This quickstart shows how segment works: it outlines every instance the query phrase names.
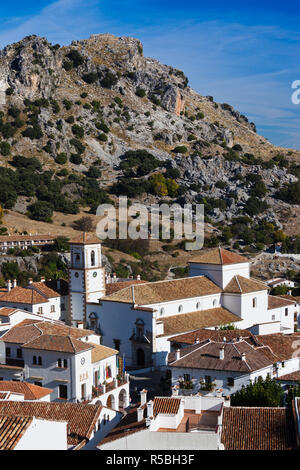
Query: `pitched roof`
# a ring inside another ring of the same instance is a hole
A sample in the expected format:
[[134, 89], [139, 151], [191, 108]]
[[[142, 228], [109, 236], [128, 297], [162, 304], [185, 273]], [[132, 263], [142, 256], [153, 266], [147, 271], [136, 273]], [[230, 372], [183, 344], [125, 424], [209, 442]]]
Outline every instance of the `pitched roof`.
[[250, 261], [246, 258], [238, 254], [222, 248], [218, 247], [219, 248], [214, 248], [206, 251], [197, 256], [196, 256], [189, 260], [189, 263], [212, 264], [217, 265], [235, 264], [240, 263], [246, 263]]
[[68, 336], [50, 335], [44, 334], [23, 345], [23, 348], [30, 349], [34, 349], [41, 350], [62, 352], [74, 354], [80, 352], [92, 349], [92, 345], [87, 343]]
[[265, 290], [268, 290], [268, 286], [262, 282], [252, 279], [246, 278], [242, 276], [238, 275], [235, 275], [227, 285], [224, 290], [223, 292], [228, 293], [234, 293], [243, 294], [248, 293]]
[[147, 409], [146, 404], [142, 407], [144, 411], [142, 420], [138, 422], [137, 414], [138, 404], [137, 406], [130, 408], [119, 422], [108, 434], [100, 443], [99, 446], [101, 449], [101, 445], [117, 440], [129, 435], [146, 429], [146, 415]]
[[0, 418], [0, 450], [13, 450], [21, 439], [32, 422], [34, 417], [30, 417], [10, 416], [2, 415]]
[[50, 394], [53, 390], [46, 388], [42, 387], [26, 382], [4, 381], [0, 381], [0, 391], [4, 391], [23, 394], [25, 400], [37, 400], [45, 396]]
[[127, 281], [124, 281], [108, 283], [105, 286], [106, 291], [106, 295], [110, 295], [120, 290], [130, 286], [132, 285], [143, 284], [144, 284], [148, 281], [138, 280], [131, 280]]
[[120, 352], [116, 350], [105, 346], [92, 343], [86, 343], [93, 347], [91, 354], [91, 362], [94, 363], [112, 356], [117, 354]]
[[300, 333], [294, 333], [290, 334], [274, 333], [276, 334], [262, 335], [257, 335], [256, 338], [261, 344], [265, 346], [264, 351], [265, 352], [268, 350], [272, 352], [276, 357], [278, 361], [284, 361], [292, 358], [293, 357], [300, 357], [299, 347], [300, 341]]
[[44, 295], [48, 298], [53, 298], [60, 297], [60, 293], [51, 287], [49, 286], [47, 282], [33, 282], [28, 288], [35, 288], [37, 289]]
[[155, 418], [158, 414], [177, 414], [181, 403], [181, 398], [167, 397], [156, 397], [154, 398], [153, 407], [153, 414]]
[[81, 235], [69, 241], [69, 244], [85, 245], [88, 244], [101, 244], [101, 240], [97, 237], [94, 235], [89, 235], [85, 232], [84, 231]]
[[7, 317], [13, 314], [13, 313], [18, 311], [17, 309], [5, 307], [1, 307], [0, 310], [0, 316], [4, 316]]
[[6, 333], [2, 337], [1, 335], [1, 340], [8, 342], [25, 344], [33, 340], [42, 335], [46, 335], [69, 336], [75, 339], [79, 339], [83, 337], [92, 335], [95, 333], [91, 330], [81, 329], [64, 325], [57, 322], [53, 322], [34, 320], [26, 319], [13, 327]]
[[270, 408], [266, 407], [262, 408], [234, 407], [224, 408], [221, 441], [224, 445], [226, 450], [290, 450], [296, 447], [296, 440], [295, 427], [292, 412], [286, 408]]
[[[260, 351], [252, 347], [244, 340], [228, 343], [212, 341], [208, 340], [199, 344], [180, 349], [180, 357], [177, 361], [175, 352], [170, 353], [168, 357], [168, 363], [174, 367], [178, 367], [213, 370], [243, 372], [250, 372], [259, 370], [272, 364]], [[220, 349], [224, 347], [224, 359], [220, 359]], [[243, 360], [243, 354], [245, 354], [245, 360]]]
[[295, 302], [292, 299], [284, 298], [280, 296], [276, 296], [270, 295], [268, 297], [268, 308], [269, 310], [278, 308], [286, 306], [290, 306], [296, 303]]
[[55, 402], [25, 401], [6, 401], [4, 402], [0, 402], [0, 417], [4, 415], [11, 416], [33, 417], [50, 420], [67, 421], [68, 423], [68, 434], [67, 439], [68, 445], [72, 445], [76, 446], [90, 438], [101, 411], [102, 405], [80, 404], [66, 402], [62, 403]]
[[44, 303], [48, 302], [48, 298], [46, 296], [39, 293], [34, 290], [35, 289], [24, 288], [20, 286], [13, 287], [11, 291], [7, 292], [2, 295], [0, 293], [0, 302], [14, 303], [33, 304], [37, 304]]
[[145, 283], [131, 286], [121, 290], [101, 299], [103, 300], [133, 303], [139, 305], [147, 305], [181, 299], [184, 298], [191, 298], [223, 292], [220, 288], [205, 276], [196, 276], [186, 278]]
[[0, 338], [5, 342], [22, 344], [24, 348], [44, 350], [63, 352], [74, 354], [83, 351], [93, 348], [94, 347], [86, 342], [80, 341], [80, 338], [92, 335], [95, 333], [90, 330], [79, 329], [74, 327], [70, 327], [53, 322], [41, 321], [31, 321], [27, 319], [13, 327]]
[[205, 310], [192, 312], [188, 313], [169, 316], [160, 318], [158, 321], [163, 323], [164, 327], [164, 334], [159, 336], [174, 335], [181, 332], [193, 331], [201, 328], [205, 328], [218, 326], [240, 321], [241, 321], [241, 318], [222, 307]]
[[250, 331], [245, 329], [225, 330], [210, 330], [202, 328], [188, 333], [182, 334], [169, 338], [168, 341], [180, 343], [193, 345], [197, 339], [200, 342], [209, 339], [216, 341], [223, 341], [224, 337], [228, 341], [238, 338], [245, 338], [254, 337]]

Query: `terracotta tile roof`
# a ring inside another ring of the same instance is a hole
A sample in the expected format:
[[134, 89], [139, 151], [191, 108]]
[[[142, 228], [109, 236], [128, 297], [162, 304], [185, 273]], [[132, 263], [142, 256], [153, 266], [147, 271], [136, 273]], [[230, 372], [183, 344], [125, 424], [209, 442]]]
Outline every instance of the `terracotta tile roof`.
[[266, 408], [229, 407], [231, 408], [224, 408], [221, 441], [224, 445], [226, 450], [290, 450], [296, 447], [296, 441], [295, 428], [292, 413], [288, 408]]
[[55, 240], [57, 237], [57, 235], [9, 235], [7, 236], [0, 236], [0, 243], [4, 242], [15, 241], [40, 241]]
[[71, 337], [72, 336], [66, 336], [50, 335], [44, 334], [32, 340], [23, 345], [23, 348], [30, 349], [34, 349], [41, 350], [62, 352], [74, 354], [79, 352], [86, 351], [92, 349], [92, 345], [89, 344]]
[[129, 409], [126, 414], [106, 437], [100, 442], [99, 446], [101, 449], [101, 445], [117, 440], [129, 435], [146, 429], [146, 415], [147, 409], [145, 404], [142, 408], [144, 409], [144, 418], [140, 421], [137, 420], [137, 410], [138, 406]]
[[159, 336], [174, 335], [178, 333], [190, 331], [202, 328], [214, 327], [231, 323], [241, 321], [241, 318], [222, 307], [188, 313], [175, 315], [167, 317], [161, 317], [158, 321], [164, 323], [164, 334]]
[[88, 235], [87, 233], [83, 232], [82, 235], [70, 240], [69, 244], [78, 244], [82, 245], [89, 244], [101, 244], [101, 241], [97, 236], [93, 235]]
[[225, 293], [234, 293], [243, 294], [248, 293], [265, 290], [268, 290], [268, 286], [262, 282], [253, 279], [249, 279], [239, 275], [235, 275], [232, 279], [227, 285], [224, 290]]
[[283, 381], [299, 381], [300, 383], [300, 371], [297, 371], [290, 373], [276, 378], [276, 380]]
[[116, 350], [102, 345], [98, 345], [93, 343], [85, 343], [93, 347], [92, 351], [91, 352], [91, 363], [95, 363], [99, 361], [118, 354], [120, 352]]
[[24, 288], [20, 286], [13, 287], [11, 291], [7, 292], [2, 295], [0, 293], [0, 302], [14, 303], [33, 304], [37, 304], [44, 303], [48, 302], [48, 298], [32, 289]]
[[0, 402], [0, 417], [4, 415], [12, 416], [33, 417], [50, 420], [64, 421], [68, 422], [68, 438], [67, 436], [68, 445], [72, 445], [76, 446], [90, 438], [96, 423], [99, 418], [102, 407], [101, 405], [82, 404], [78, 404], [66, 402], [62, 403], [55, 402], [13, 401], [8, 401], [6, 402]]
[[219, 247], [208, 250], [197, 256], [196, 256], [189, 260], [189, 263], [213, 264], [218, 265], [234, 264], [241, 263], [246, 263], [250, 261], [246, 258], [238, 254]]
[[256, 337], [259, 342], [265, 346], [263, 351], [265, 354], [268, 349], [276, 356], [278, 361], [284, 361], [292, 358], [293, 357], [300, 357], [300, 352], [298, 352], [300, 343], [300, 333], [287, 334], [277, 333], [276, 334], [262, 335], [257, 335]]
[[0, 450], [13, 450], [21, 439], [32, 422], [34, 417], [30, 417], [10, 416], [2, 415], [0, 418]]
[[269, 295], [268, 298], [268, 308], [269, 310], [278, 308], [286, 306], [290, 306], [296, 303], [291, 299], [284, 298], [281, 296], [277, 296]]
[[41, 292], [42, 294], [48, 298], [55, 298], [60, 297], [60, 293], [54, 289], [50, 287], [49, 286], [47, 282], [33, 282], [30, 286], [30, 288], [34, 288]]
[[300, 296], [295, 296], [284, 294], [286, 295], [280, 295], [281, 298], [285, 298], [286, 299], [291, 300], [295, 303], [300, 303]]
[[0, 391], [5, 391], [23, 394], [25, 400], [37, 400], [45, 396], [50, 394], [53, 390], [46, 388], [42, 387], [26, 382], [4, 381], [0, 381]]
[[216, 341], [223, 341], [224, 337], [228, 341], [238, 338], [247, 338], [254, 337], [250, 331], [245, 329], [225, 330], [217, 330], [199, 329], [188, 333], [175, 336], [168, 339], [168, 341], [173, 342], [193, 345], [198, 338], [199, 342], [209, 339]]
[[[230, 343], [218, 342], [208, 340], [199, 344], [180, 349], [180, 359], [176, 360], [176, 352], [169, 353], [168, 362], [173, 367], [179, 367], [201, 369], [225, 371], [248, 372], [259, 370], [273, 364], [258, 350], [251, 346], [244, 340]], [[224, 359], [220, 359], [220, 349], [224, 347]], [[242, 359], [244, 353], [245, 355], [245, 360]]]
[[106, 291], [106, 295], [110, 295], [120, 290], [130, 286], [132, 285], [143, 284], [147, 282], [148, 281], [138, 280], [132, 280], [128, 281], [124, 281], [108, 283], [105, 286]]
[[101, 300], [117, 301], [119, 302], [134, 303], [138, 305], [146, 305], [182, 299], [183, 298], [190, 298], [219, 293], [223, 291], [220, 288], [205, 276], [197, 276], [180, 279], [152, 282], [149, 282], [128, 287], [108, 296], [106, 296]]
[[1, 340], [6, 342], [19, 343], [24, 344], [37, 338], [42, 335], [68, 336], [74, 339], [79, 339], [83, 337], [93, 335], [94, 333], [93, 331], [89, 330], [66, 326], [57, 322], [53, 322], [34, 320], [27, 319], [23, 321], [11, 328], [8, 332], [1, 336]]
[[5, 307], [1, 307], [0, 310], [0, 316], [4, 316], [7, 317], [14, 313], [14, 312], [18, 311], [17, 309]]
[[178, 413], [181, 402], [181, 398], [167, 397], [156, 397], [154, 398], [153, 407], [153, 414], [155, 418], [158, 414], [176, 414]]

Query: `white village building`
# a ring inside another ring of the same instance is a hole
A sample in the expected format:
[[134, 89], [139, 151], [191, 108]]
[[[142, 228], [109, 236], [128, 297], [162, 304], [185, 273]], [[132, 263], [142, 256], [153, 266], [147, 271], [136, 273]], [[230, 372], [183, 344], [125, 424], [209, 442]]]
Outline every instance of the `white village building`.
[[51, 401], [97, 402], [117, 410], [126, 408], [129, 404], [129, 382], [128, 375], [119, 366], [118, 351], [104, 346], [100, 344], [100, 338], [94, 331], [66, 326], [58, 322], [33, 319], [26, 319], [11, 328], [0, 337], [0, 380], [26, 381], [33, 384], [51, 389]]
[[[101, 334], [105, 345], [118, 349], [125, 358], [126, 366], [137, 367], [166, 366], [170, 345], [169, 338], [177, 334], [189, 332], [201, 328], [217, 329], [221, 326], [231, 324], [239, 328], [248, 329], [255, 334], [290, 333], [294, 332], [294, 314], [298, 308], [293, 300], [268, 295], [268, 285], [250, 277], [250, 261], [246, 258], [221, 248], [215, 248], [191, 259], [189, 263], [189, 278], [133, 284], [105, 296], [105, 284], [102, 279], [100, 268], [101, 259], [96, 246], [85, 241], [78, 245], [71, 245], [72, 253], [76, 250], [79, 264], [85, 262], [85, 268], [76, 269], [72, 263], [71, 274], [70, 294], [76, 301], [76, 321], [81, 320], [90, 327]], [[92, 284], [86, 280], [99, 277], [98, 284]], [[80, 285], [75, 290], [73, 280], [81, 279]], [[92, 259], [96, 265], [91, 268], [88, 264]], [[98, 285], [98, 295], [95, 290]]]

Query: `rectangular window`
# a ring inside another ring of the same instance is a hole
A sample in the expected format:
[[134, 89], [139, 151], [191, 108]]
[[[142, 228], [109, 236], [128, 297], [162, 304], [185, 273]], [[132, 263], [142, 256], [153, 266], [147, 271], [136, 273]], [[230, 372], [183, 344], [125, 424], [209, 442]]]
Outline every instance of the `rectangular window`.
[[285, 316], [288, 316], [288, 308], [285, 308]]
[[34, 384], [34, 385], [42, 387], [43, 386], [42, 382], [35, 381]]
[[38, 309], [38, 313], [41, 314], [43, 313], [43, 307], [39, 307]]
[[190, 374], [184, 374], [184, 381], [190, 381]]
[[51, 305], [51, 313], [55, 312], [55, 305]]
[[275, 315], [272, 315], [272, 321], [275, 321]]
[[119, 351], [120, 351], [120, 341], [121, 340], [117, 339], [112, 340], [114, 341], [114, 348]]
[[22, 358], [22, 349], [18, 348], [17, 351], [17, 358]]
[[10, 347], [6, 347], [6, 357], [11, 357], [11, 348]]
[[68, 398], [67, 387], [66, 385], [59, 385], [59, 398], [63, 399], [67, 399]]
[[234, 385], [234, 378], [232, 377], [228, 377], [227, 380], [227, 384], [229, 387], [233, 387]]
[[206, 384], [210, 384], [211, 382], [211, 376], [205, 376], [205, 380]]

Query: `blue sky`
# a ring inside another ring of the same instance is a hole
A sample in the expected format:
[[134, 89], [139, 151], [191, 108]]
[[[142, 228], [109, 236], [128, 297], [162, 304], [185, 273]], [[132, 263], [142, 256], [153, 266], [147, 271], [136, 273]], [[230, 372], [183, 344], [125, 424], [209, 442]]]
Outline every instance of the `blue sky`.
[[143, 42], [145, 55], [156, 58], [163, 63], [182, 69], [189, 78], [189, 84], [202, 95], [213, 95], [216, 101], [229, 103], [257, 124], [258, 131], [274, 143], [283, 147], [300, 148], [300, 106], [291, 103], [291, 85], [294, 80], [300, 80], [300, 3], [292, 1], [279, 4], [274, 1], [218, 1], [210, 2], [182, 0], [139, 1], [95, 0], [22, 1], [16, 0], [1, 7], [0, 16], [1, 20], [0, 47], [19, 40], [30, 33], [44, 36], [53, 43], [68, 44], [74, 39], [88, 38], [90, 34], [108, 32], [119, 36], [126, 35], [137, 37]]

